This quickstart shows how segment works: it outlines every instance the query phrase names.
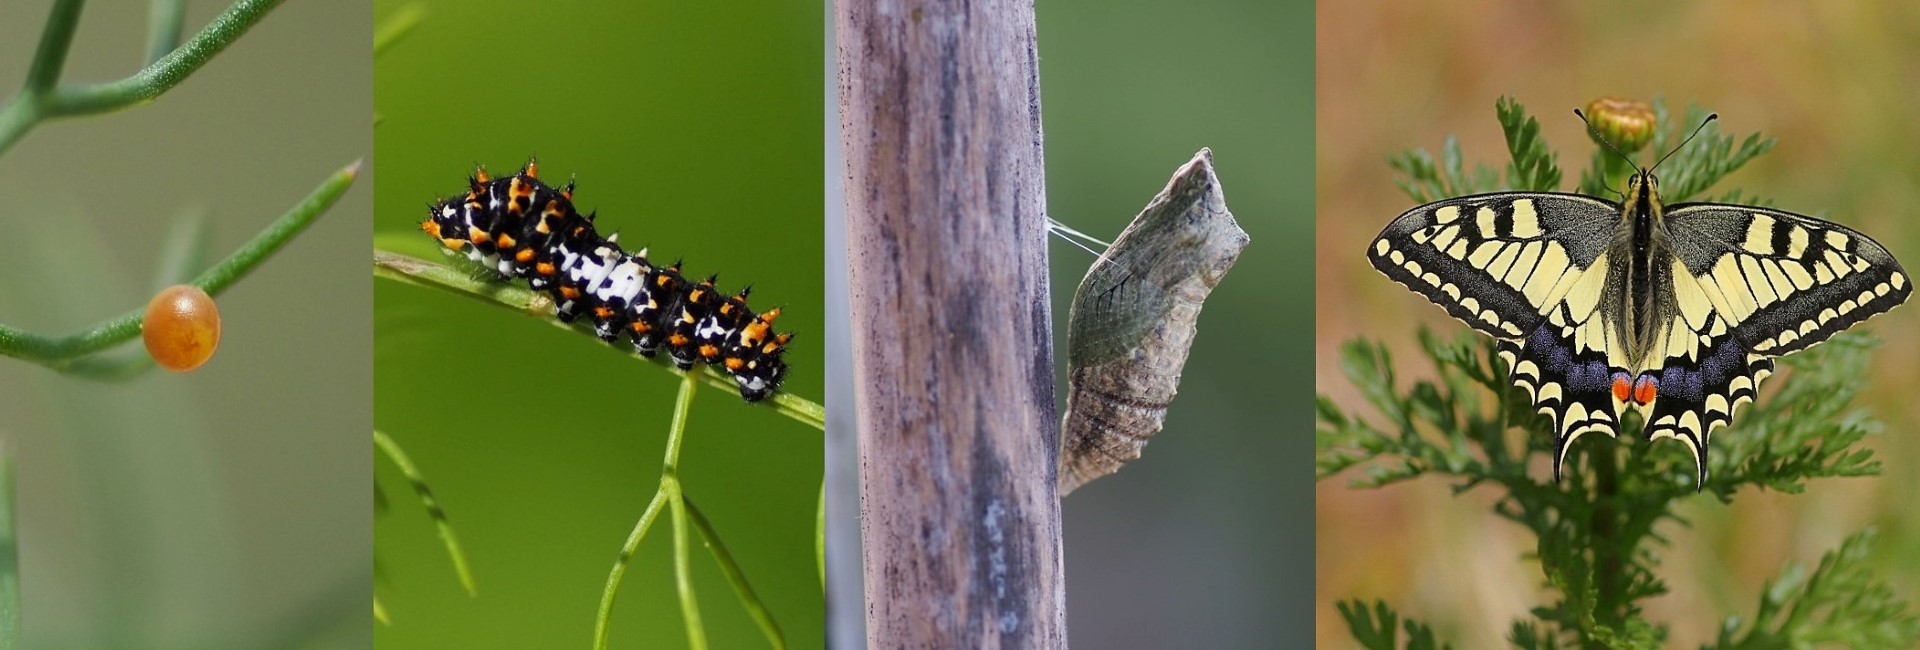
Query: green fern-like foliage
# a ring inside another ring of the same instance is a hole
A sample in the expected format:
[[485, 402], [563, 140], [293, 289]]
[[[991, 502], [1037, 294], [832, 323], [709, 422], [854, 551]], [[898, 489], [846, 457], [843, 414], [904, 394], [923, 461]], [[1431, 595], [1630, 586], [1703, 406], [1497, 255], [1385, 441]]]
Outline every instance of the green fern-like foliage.
[[[1444, 478], [1456, 493], [1484, 487], [1499, 494], [1494, 512], [1535, 534], [1543, 582], [1554, 596], [1512, 626], [1508, 640], [1518, 648], [1663, 648], [1669, 628], [1643, 618], [1641, 602], [1669, 591], [1657, 572], [1667, 540], [1657, 529], [1664, 520], [1683, 522], [1674, 509], [1694, 494], [1692, 460], [1682, 446], [1585, 439], [1567, 454], [1565, 479], [1556, 485], [1532, 471], [1551, 459], [1550, 424], [1509, 381], [1491, 340], [1468, 331], [1450, 338], [1421, 329], [1418, 337], [1421, 355], [1437, 369], [1437, 377], [1402, 387], [1391, 350], [1367, 339], [1348, 342], [1342, 349], [1341, 368], [1376, 413], [1369, 415], [1343, 409], [1322, 395], [1318, 403], [1317, 476], [1322, 479], [1353, 471], [1355, 488], [1377, 488], [1428, 475]], [[1781, 361], [1786, 370], [1770, 382], [1770, 394], [1744, 409], [1736, 425], [1716, 432], [1705, 493], [1727, 503], [1748, 486], [1797, 494], [1814, 478], [1877, 475], [1881, 466], [1859, 442], [1879, 424], [1851, 406], [1874, 342], [1853, 332]], [[1810, 573], [1792, 567], [1772, 582], [1751, 619], [1729, 618], [1712, 648], [1909, 648], [1920, 642], [1920, 619], [1865, 562], [1872, 532], [1852, 536]], [[1709, 127], [1659, 167], [1672, 202], [1696, 195], [1772, 146], [1772, 140], [1751, 134], [1742, 140]], [[1554, 190], [1560, 180], [1553, 153], [1518, 102], [1502, 98], [1497, 113], [1510, 146], [1505, 188]], [[1438, 166], [1426, 152], [1414, 151], [1391, 158], [1400, 186], [1417, 202], [1491, 189], [1491, 172], [1462, 173], [1458, 143], [1449, 138]], [[1387, 603], [1342, 602], [1340, 609], [1357, 641], [1369, 650], [1442, 647], [1427, 626], [1400, 617]], [[1610, 152], [1600, 152], [1582, 178], [1581, 191], [1597, 194], [1617, 186], [1632, 167]], [[1670, 130], [1655, 135], [1656, 152], [1678, 140]], [[1641, 425], [1629, 417], [1621, 431], [1639, 431]], [[1693, 108], [1688, 121], [1696, 124], [1706, 116]]]

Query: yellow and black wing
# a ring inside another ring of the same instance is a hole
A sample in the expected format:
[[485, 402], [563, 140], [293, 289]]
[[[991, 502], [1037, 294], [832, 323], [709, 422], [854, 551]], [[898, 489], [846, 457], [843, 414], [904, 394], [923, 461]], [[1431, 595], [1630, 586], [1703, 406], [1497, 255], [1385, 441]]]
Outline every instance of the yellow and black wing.
[[1663, 332], [1660, 365], [1647, 371], [1657, 379], [1657, 399], [1640, 406], [1648, 412], [1646, 433], [1649, 439], [1672, 437], [1687, 443], [1695, 457], [1700, 484], [1706, 480], [1708, 439], [1716, 428], [1731, 423], [1735, 410], [1756, 397], [1759, 384], [1773, 371], [1772, 358], [1803, 349], [1905, 301], [1912, 291], [1910, 279], [1889, 252], [1868, 237], [1846, 227], [1812, 217], [1757, 207], [1721, 204], [1675, 204], [1665, 212], [1665, 224], [1673, 257], [1671, 273], [1675, 311]]
[[1613, 392], [1614, 376], [1624, 371], [1607, 323], [1619, 317], [1607, 314], [1599, 301], [1608, 280], [1609, 267], [1604, 255], [1622, 213], [1619, 205], [1584, 195], [1531, 192], [1508, 192], [1454, 198], [1417, 207], [1395, 219], [1370, 245], [1369, 260], [1379, 271], [1445, 308], [1450, 315], [1497, 339], [1515, 384], [1526, 390], [1538, 411], [1553, 417], [1555, 437], [1554, 471], [1557, 479], [1569, 443], [1586, 432], [1617, 435], [1619, 416], [1625, 407]]

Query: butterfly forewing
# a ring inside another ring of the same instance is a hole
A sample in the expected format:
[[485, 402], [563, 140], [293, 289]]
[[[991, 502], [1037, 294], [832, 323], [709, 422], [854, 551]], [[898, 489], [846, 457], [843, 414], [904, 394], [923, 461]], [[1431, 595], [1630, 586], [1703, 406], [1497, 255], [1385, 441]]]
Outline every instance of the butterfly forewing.
[[1602, 252], [1621, 208], [1611, 203], [1582, 195], [1510, 192], [1461, 197], [1423, 205], [1396, 218], [1372, 243], [1368, 260], [1383, 273], [1445, 308], [1449, 314], [1488, 334], [1503, 339], [1525, 338]]
[[1728, 316], [1734, 337], [1750, 351], [1775, 357], [1803, 349], [1905, 301], [1912, 291], [1910, 278], [1885, 248], [1857, 231], [1816, 218], [1764, 208], [1722, 204], [1678, 204], [1668, 209], [1665, 221], [1672, 245], [1716, 312]]

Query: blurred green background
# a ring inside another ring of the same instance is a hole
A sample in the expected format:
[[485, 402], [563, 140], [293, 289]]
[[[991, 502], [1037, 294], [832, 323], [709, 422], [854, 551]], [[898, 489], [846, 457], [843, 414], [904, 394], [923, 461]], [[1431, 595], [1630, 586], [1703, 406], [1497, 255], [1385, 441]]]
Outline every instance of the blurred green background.
[[[1069, 634], [1074, 646], [1094, 648], [1255, 648], [1306, 642], [1311, 632], [1305, 577], [1311, 575], [1310, 475], [1302, 468], [1312, 449], [1307, 297], [1310, 290], [1312, 16], [1309, 2], [1210, 1], [1173, 3], [1130, 0], [1103, 3], [1043, 2], [1036, 5], [1049, 215], [1077, 229], [1110, 241], [1198, 149], [1211, 146], [1228, 206], [1252, 239], [1229, 276], [1213, 291], [1199, 320], [1199, 331], [1164, 429], [1137, 463], [1079, 490], [1063, 503]], [[1095, 256], [1055, 239], [1050, 248], [1060, 399], [1065, 399], [1065, 326], [1070, 298]], [[858, 647], [859, 600], [843, 601], [835, 582], [835, 647]], [[853, 536], [853, 502], [836, 501], [835, 523]], [[833, 555], [835, 574], [857, 564], [858, 556]], [[843, 205], [830, 203], [831, 219], [842, 219]], [[829, 427], [852, 438], [852, 423]], [[841, 452], [850, 471], [852, 446]]]
[[[367, 462], [371, 341], [364, 251], [371, 194], [364, 171], [356, 186], [304, 233], [217, 299], [224, 327], [220, 349], [207, 365], [187, 375], [154, 371], [126, 383], [100, 383], [61, 376], [35, 365], [0, 357], [0, 437], [18, 462], [18, 525], [25, 647], [368, 647], [369, 466]], [[177, 217], [198, 212], [210, 223], [209, 262], [227, 256], [344, 165], [371, 154], [370, 6], [366, 2], [288, 2], [158, 101], [120, 112], [43, 124], [0, 160], [0, 226], [8, 242], [0, 260], [0, 322], [45, 334], [65, 334], [145, 305], [156, 290], [160, 241]], [[100, 82], [132, 75], [145, 62], [148, 3], [100, 3], [86, 7], [62, 79], [69, 83]], [[0, 31], [0, 93], [20, 88], [52, 2], [10, 3]], [[226, 2], [189, 2], [184, 21], [189, 36], [225, 8]]]
[[[429, 201], [462, 190], [475, 163], [508, 174], [537, 153], [544, 179], [580, 182], [575, 201], [630, 250], [649, 244], [656, 261], [684, 258], [689, 276], [720, 272], [722, 290], [753, 282], [755, 307], [786, 306], [780, 329], [795, 332], [786, 392], [821, 400], [822, 322], [820, 25], [812, 5], [767, 1], [728, 3], [608, 2], [541, 3], [499, 2], [428, 3], [424, 23], [375, 61], [378, 155], [375, 238], [382, 248], [440, 260], [417, 226]], [[661, 457], [678, 380], [660, 365], [642, 363], [590, 337], [446, 293], [375, 280], [375, 424], [405, 447], [431, 484], [471, 560], [480, 595], [469, 599], [461, 589], [434, 529], [398, 472], [384, 458], [373, 461], [390, 506], [376, 521], [376, 591], [394, 621], [375, 632], [380, 647], [583, 647], [589, 643], [602, 587], [620, 546], [658, 485]], [[821, 645], [822, 593], [815, 558], [815, 523], [821, 479], [821, 432], [707, 387], [695, 397], [679, 474], [688, 494], [706, 513], [795, 648]], [[686, 643], [673, 583], [670, 528], [664, 515], [637, 553], [615, 608], [612, 647], [679, 647]], [[765, 643], [708, 554], [696, 545], [693, 560], [696, 593], [713, 648], [760, 647]], [[375, 20], [393, 16], [403, 2], [376, 2]]]
[[[1722, 131], [1776, 136], [1778, 147], [1715, 187], [1770, 198], [1778, 208], [1825, 216], [1869, 233], [1909, 265], [1920, 263], [1920, 229], [1913, 225], [1920, 194], [1920, 128], [1911, 115], [1920, 93], [1920, 5], [1892, 2], [1770, 5], [1764, 10], [1721, 3], [1409, 2], [1321, 2], [1318, 11], [1317, 155], [1319, 211], [1316, 278], [1318, 388], [1350, 410], [1363, 403], [1337, 367], [1337, 346], [1354, 337], [1380, 338], [1400, 351], [1402, 383], [1433, 376], [1412, 352], [1414, 324], [1459, 332], [1441, 310], [1373, 272], [1362, 253], [1373, 234], [1412, 204], [1395, 186], [1385, 157], [1415, 146], [1437, 152], [1447, 134], [1459, 135], [1468, 163], [1506, 164], [1506, 149], [1492, 110], [1497, 96], [1512, 93], [1538, 118], [1572, 186], [1592, 147], [1570, 109], [1607, 94], [1647, 100], [1662, 94], [1676, 114], [1692, 101], [1720, 114]], [[1910, 601], [1920, 595], [1920, 524], [1910, 498], [1920, 487], [1920, 408], [1910, 396], [1920, 358], [1920, 311], [1910, 305], [1870, 321], [1865, 328], [1884, 340], [1861, 401], [1888, 425], [1868, 442], [1885, 467], [1884, 478], [1814, 481], [1805, 495], [1743, 493], [1732, 508], [1702, 497], [1682, 508], [1693, 528], [1665, 527], [1674, 545], [1660, 551], [1671, 594], [1649, 602], [1646, 617], [1674, 625], [1671, 647], [1696, 647], [1730, 614], [1752, 614], [1763, 581], [1789, 562], [1811, 563], [1845, 536], [1872, 524], [1883, 532], [1876, 549], [1883, 570]], [[1321, 647], [1355, 647], [1333, 604], [1341, 598], [1380, 598], [1433, 625], [1460, 648], [1501, 646], [1511, 621], [1540, 599], [1538, 564], [1518, 559], [1535, 548], [1523, 529], [1491, 515], [1487, 490], [1455, 498], [1439, 480], [1425, 480], [1378, 491], [1350, 491], [1345, 475], [1327, 480], [1317, 489], [1317, 618]], [[1535, 473], [1544, 480], [1550, 471], [1543, 459]]]

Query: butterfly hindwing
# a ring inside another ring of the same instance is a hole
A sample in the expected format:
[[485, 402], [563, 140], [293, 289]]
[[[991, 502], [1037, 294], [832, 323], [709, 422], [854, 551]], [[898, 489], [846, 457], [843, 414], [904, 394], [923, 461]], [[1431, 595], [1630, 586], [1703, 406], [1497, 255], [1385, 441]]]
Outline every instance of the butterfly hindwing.
[[1674, 251], [1700, 285], [1715, 310], [1728, 317], [1734, 337], [1751, 351], [1768, 356], [1778, 356], [1803, 349], [1905, 301], [1912, 291], [1911, 279], [1883, 246], [1855, 230], [1812, 217], [1763, 208], [1721, 204], [1677, 204], [1667, 209], [1666, 224]]
[[[1711, 433], [1719, 427], [1729, 424], [1740, 407], [1756, 398], [1759, 385], [1774, 369], [1772, 358], [1750, 352], [1728, 331], [1722, 329], [1718, 336], [1699, 336], [1697, 346], [1680, 355], [1667, 357], [1662, 368], [1652, 372], [1657, 379], [1657, 396], [1651, 403], [1641, 406], [1646, 418], [1645, 433], [1650, 441], [1670, 437], [1686, 443], [1696, 462], [1696, 485], [1704, 486], [1708, 473], [1708, 450]], [[1676, 330], [1668, 333], [1672, 339], [1695, 337], [1693, 330]], [[1674, 328], [1684, 327], [1686, 323], [1677, 319]], [[1677, 283], [1690, 282], [1682, 277]]]
[[1525, 338], [1603, 251], [1620, 206], [1583, 195], [1531, 192], [1505, 192], [1448, 199], [1416, 207], [1392, 221], [1372, 243], [1368, 257], [1376, 269], [1445, 308], [1450, 315], [1489, 335], [1508, 340]]
[[1522, 341], [1503, 340], [1498, 343], [1500, 356], [1507, 362], [1512, 382], [1527, 392], [1537, 411], [1552, 418], [1555, 439], [1554, 474], [1558, 481], [1566, 453], [1573, 441], [1586, 433], [1601, 433], [1613, 438], [1617, 435], [1622, 405], [1612, 398], [1611, 384], [1614, 371], [1603, 351], [1578, 349], [1562, 332], [1562, 328], [1548, 323], [1541, 323]]

